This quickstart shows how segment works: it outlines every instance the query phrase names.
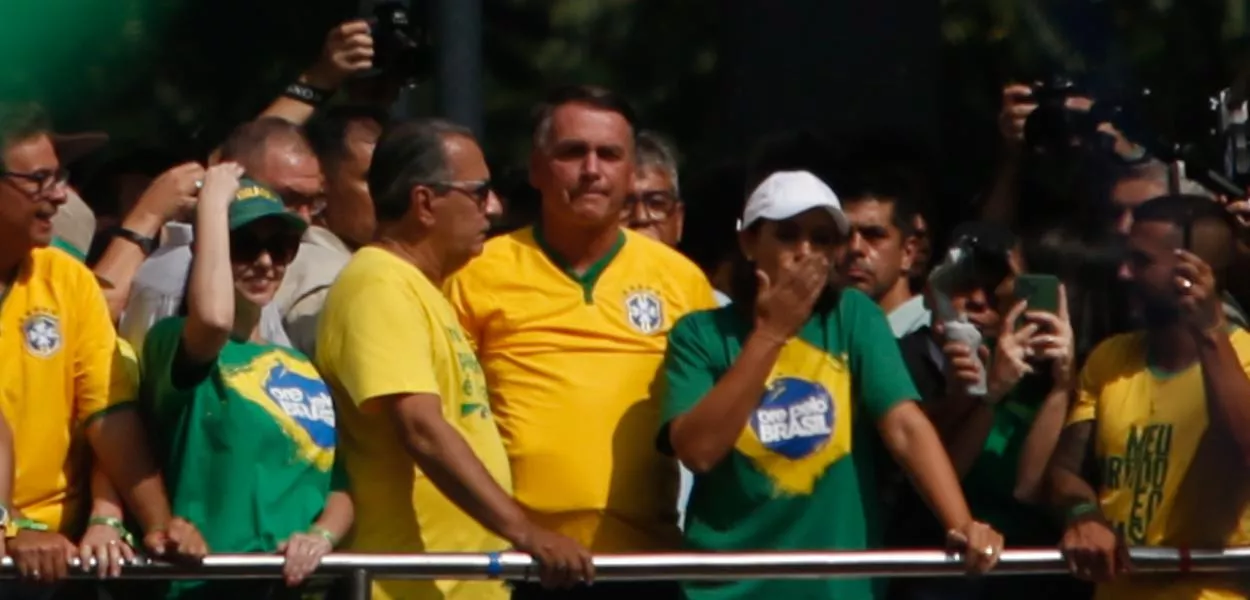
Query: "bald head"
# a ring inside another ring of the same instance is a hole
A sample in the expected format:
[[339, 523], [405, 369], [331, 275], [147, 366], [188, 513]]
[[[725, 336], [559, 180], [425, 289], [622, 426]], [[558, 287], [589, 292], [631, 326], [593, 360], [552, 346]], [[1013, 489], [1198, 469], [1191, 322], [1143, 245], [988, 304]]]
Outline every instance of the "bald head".
[[301, 127], [278, 117], [263, 117], [237, 127], [222, 146], [221, 160], [238, 162], [250, 177], [268, 186], [280, 195], [288, 208], [310, 222], [324, 205], [324, 182], [319, 162]]

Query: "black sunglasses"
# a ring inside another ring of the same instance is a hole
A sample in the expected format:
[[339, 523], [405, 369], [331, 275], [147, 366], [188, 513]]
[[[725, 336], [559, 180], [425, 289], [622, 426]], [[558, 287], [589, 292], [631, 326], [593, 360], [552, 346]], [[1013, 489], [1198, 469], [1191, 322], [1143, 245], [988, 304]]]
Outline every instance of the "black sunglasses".
[[268, 236], [263, 238], [245, 229], [230, 233], [230, 253], [232, 262], [239, 263], [253, 263], [262, 253], [267, 253], [275, 265], [288, 265], [293, 261], [298, 251], [300, 243], [300, 236], [292, 234], [280, 234]]
[[445, 193], [450, 190], [458, 191], [466, 194], [472, 197], [480, 208], [484, 207], [493, 191], [493, 183], [489, 180], [481, 180], [477, 181], [446, 181], [424, 182], [420, 185], [426, 185], [440, 193]]

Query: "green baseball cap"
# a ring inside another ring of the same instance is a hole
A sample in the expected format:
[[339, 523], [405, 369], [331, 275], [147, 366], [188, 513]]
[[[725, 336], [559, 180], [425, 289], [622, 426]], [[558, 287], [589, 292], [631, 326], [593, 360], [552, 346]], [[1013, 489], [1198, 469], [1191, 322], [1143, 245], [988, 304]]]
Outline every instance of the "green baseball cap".
[[240, 186], [228, 210], [228, 224], [230, 231], [235, 231], [263, 218], [275, 217], [285, 225], [301, 233], [307, 229], [307, 223], [297, 216], [287, 211], [279, 195], [267, 187], [253, 180], [245, 178], [240, 180]]

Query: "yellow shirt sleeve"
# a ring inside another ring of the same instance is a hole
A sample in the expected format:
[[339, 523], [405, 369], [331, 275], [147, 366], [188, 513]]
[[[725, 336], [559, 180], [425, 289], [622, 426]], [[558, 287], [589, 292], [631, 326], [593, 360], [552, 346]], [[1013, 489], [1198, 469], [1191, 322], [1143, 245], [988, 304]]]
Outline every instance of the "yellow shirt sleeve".
[[128, 402], [137, 401], [139, 393], [140, 377], [140, 370], [138, 358], [132, 346], [125, 340], [118, 337], [113, 359], [110, 384], [109, 401], [110, 406], [116, 406]]
[[1089, 357], [1079, 375], [1079, 383], [1074, 403], [1070, 408], [1066, 426], [1096, 419], [1096, 406], [1105, 380], [1101, 366], [1104, 361], [1101, 353], [1096, 349]]
[[401, 288], [379, 279], [370, 281], [360, 287], [352, 297], [343, 299], [360, 309], [341, 312], [333, 325], [340, 340], [326, 360], [326, 368], [332, 371], [354, 404], [363, 408], [372, 399], [399, 394], [440, 394], [435, 374], [435, 366], [431, 347], [430, 322], [418, 300], [405, 293]]
[[75, 312], [73, 357], [75, 378], [75, 422], [82, 424], [114, 406], [134, 399], [133, 395], [125, 399], [113, 397], [111, 386], [114, 374], [114, 358], [118, 351], [117, 338], [103, 293], [97, 280], [82, 266], [82, 274], [78, 279], [77, 291], [78, 305]]

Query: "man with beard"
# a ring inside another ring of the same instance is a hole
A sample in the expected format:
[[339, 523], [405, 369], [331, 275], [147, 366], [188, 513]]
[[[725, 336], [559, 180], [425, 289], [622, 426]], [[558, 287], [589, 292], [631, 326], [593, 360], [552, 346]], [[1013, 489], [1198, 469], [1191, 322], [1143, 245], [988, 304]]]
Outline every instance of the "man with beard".
[[[1068, 516], [1061, 546], [1076, 576], [1099, 582], [1096, 598], [1247, 598], [1245, 580], [1221, 575], [1193, 575], [1165, 580], [1125, 574], [1129, 566], [1124, 549], [1130, 546], [1198, 547], [1217, 548], [1250, 543], [1250, 484], [1228, 474], [1242, 472], [1250, 461], [1250, 334], [1228, 322], [1219, 304], [1233, 245], [1233, 227], [1222, 206], [1200, 196], [1171, 195], [1152, 199], [1135, 208], [1120, 277], [1127, 282], [1142, 329], [1107, 339], [1094, 350], [1081, 373], [1077, 397], [1053, 457], [1049, 475], [1053, 502]], [[1098, 475], [1092, 483], [1082, 468], [1090, 452], [1097, 458]]]
[[839, 274], [846, 285], [859, 289], [876, 302], [887, 315], [895, 337], [902, 337], [930, 323], [930, 316], [921, 296], [913, 294], [908, 278], [917, 257], [916, 204], [915, 195], [897, 174], [878, 168], [868, 168], [839, 181], [838, 189], [846, 215], [852, 224], [846, 250], [837, 264]]

